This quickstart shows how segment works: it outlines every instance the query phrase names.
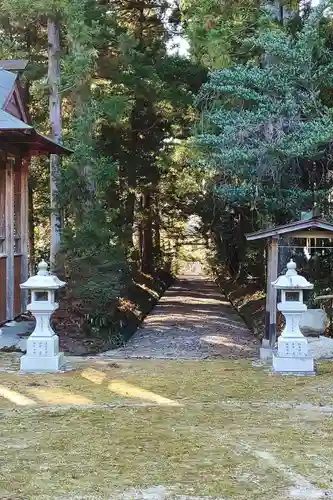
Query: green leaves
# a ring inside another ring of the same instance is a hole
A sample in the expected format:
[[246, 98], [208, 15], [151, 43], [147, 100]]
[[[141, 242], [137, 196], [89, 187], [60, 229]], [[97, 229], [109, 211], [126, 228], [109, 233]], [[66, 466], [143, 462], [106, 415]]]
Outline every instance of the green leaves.
[[195, 0], [182, 0], [181, 5], [181, 9], [186, 33], [191, 45], [190, 51], [196, 61], [212, 69], [217, 69], [223, 67], [228, 67], [234, 59], [242, 60], [248, 57], [242, 51], [241, 46], [244, 39], [252, 33], [255, 26], [260, 15], [260, 2], [257, 0], [238, 0], [231, 2], [224, 0], [205, 0], [199, 2]]

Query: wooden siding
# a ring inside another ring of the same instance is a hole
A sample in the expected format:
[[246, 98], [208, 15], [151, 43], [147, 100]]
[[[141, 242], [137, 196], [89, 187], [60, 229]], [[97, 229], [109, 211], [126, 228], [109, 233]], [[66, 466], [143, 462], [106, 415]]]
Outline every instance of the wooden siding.
[[7, 307], [6, 300], [6, 287], [7, 289], [6, 282], [6, 257], [0, 257], [0, 323], [3, 322], [7, 319], [6, 316], [6, 312]]
[[[1, 260], [0, 279], [0, 321], [12, 320], [25, 310], [26, 304], [27, 294], [20, 289], [20, 284], [27, 279], [28, 270], [27, 221], [27, 186], [28, 166], [27, 162], [22, 162], [21, 158], [8, 157], [4, 162], [6, 164], [5, 175], [0, 176], [3, 181], [0, 186], [0, 208], [3, 216], [5, 214], [3, 225], [3, 217], [0, 216], [0, 228], [2, 235], [0, 239], [0, 256]], [[5, 195], [1, 191], [1, 187], [5, 182]]]
[[28, 112], [27, 108], [24, 104], [22, 97], [22, 92], [19, 81], [16, 80], [12, 89], [8, 93], [5, 101], [2, 107], [3, 110], [17, 118], [23, 121], [24, 123], [29, 124], [31, 121]]
[[6, 112], [7, 112], [19, 119], [24, 120], [24, 119], [16, 96], [14, 92], [13, 94], [6, 105]]
[[4, 166], [0, 159], [0, 255], [5, 253], [6, 228], [6, 219], [5, 215], [6, 211], [6, 172]]
[[22, 256], [17, 254], [14, 258], [14, 317], [19, 315], [22, 311], [22, 295], [20, 285], [22, 282]]
[[14, 254], [21, 254], [21, 240], [22, 218], [22, 162], [20, 159], [16, 159], [15, 163], [15, 167], [13, 173], [13, 192], [14, 214]]

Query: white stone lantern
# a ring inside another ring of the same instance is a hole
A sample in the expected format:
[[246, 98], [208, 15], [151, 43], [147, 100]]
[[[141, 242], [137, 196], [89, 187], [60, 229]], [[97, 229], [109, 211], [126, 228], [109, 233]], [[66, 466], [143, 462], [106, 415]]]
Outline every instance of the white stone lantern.
[[307, 339], [303, 335], [299, 326], [302, 314], [307, 310], [307, 306], [303, 302], [303, 290], [309, 290], [313, 289], [313, 284], [309, 283], [305, 278], [299, 275], [296, 270], [296, 264], [292, 259], [287, 265], [287, 271], [285, 275], [281, 275], [276, 281], [272, 282], [273, 287], [281, 290], [281, 301], [277, 306], [284, 316], [286, 321], [285, 327], [278, 339], [278, 349], [277, 353], [273, 353], [273, 371], [286, 374], [295, 374], [314, 375], [314, 363], [313, 358], [309, 355]]
[[38, 272], [36, 276], [31, 277], [24, 283], [19, 286], [23, 289], [31, 289], [31, 302], [27, 308], [35, 317], [36, 321], [36, 325], [34, 330], [27, 340], [27, 351], [25, 355], [21, 357], [21, 370], [28, 372], [58, 372], [65, 363], [64, 354], [59, 352], [59, 339], [53, 330], [50, 324], [50, 320], [53, 313], [60, 306], [55, 301], [55, 291], [63, 287], [66, 283], [61, 281], [54, 275], [48, 272], [48, 264], [43, 260], [38, 266]]

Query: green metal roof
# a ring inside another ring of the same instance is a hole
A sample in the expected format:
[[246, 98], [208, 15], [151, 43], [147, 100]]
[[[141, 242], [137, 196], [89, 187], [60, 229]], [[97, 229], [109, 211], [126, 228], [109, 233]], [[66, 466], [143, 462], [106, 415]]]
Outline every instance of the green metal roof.
[[17, 76], [16, 73], [12, 73], [8, 71], [1, 69], [0, 72], [0, 108], [3, 108], [14, 87]]
[[[3, 108], [6, 102], [10, 96], [14, 88], [17, 77], [17, 73], [10, 72], [0, 68], [0, 107]], [[32, 127], [16, 117], [2, 109], [0, 109], [0, 130], [27, 130], [32, 129]]]
[[10, 72], [0, 68], [0, 150], [1, 148], [1, 143], [20, 148], [22, 154], [27, 155], [54, 154], [71, 154], [71, 151], [56, 143], [52, 140], [39, 134], [33, 127], [4, 110], [3, 108], [14, 90], [17, 77], [16, 73]]
[[21, 120], [8, 113], [3, 110], [0, 110], [0, 130], [28, 130], [32, 129], [32, 127]]

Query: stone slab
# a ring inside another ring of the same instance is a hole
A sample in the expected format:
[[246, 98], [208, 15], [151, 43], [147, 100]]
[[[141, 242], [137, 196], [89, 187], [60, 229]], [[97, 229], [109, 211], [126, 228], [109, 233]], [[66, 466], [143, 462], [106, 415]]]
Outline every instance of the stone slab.
[[267, 361], [272, 359], [273, 353], [272, 349], [263, 347], [261, 347], [260, 350], [260, 360], [263, 361]]

